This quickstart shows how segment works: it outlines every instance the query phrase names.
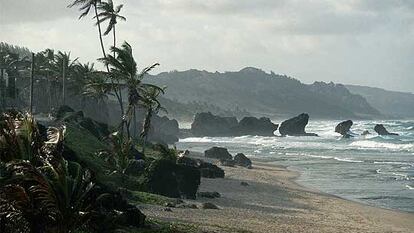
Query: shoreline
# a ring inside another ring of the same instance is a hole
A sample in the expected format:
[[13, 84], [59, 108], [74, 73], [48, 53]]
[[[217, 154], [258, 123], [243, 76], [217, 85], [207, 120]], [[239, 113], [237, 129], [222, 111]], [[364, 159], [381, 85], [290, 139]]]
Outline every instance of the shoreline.
[[[164, 207], [145, 205], [143, 211], [151, 218], [195, 225], [197, 227], [208, 232], [340, 232], [414, 232], [414, 213], [375, 207], [346, 199], [304, 186], [295, 181], [300, 176], [300, 172], [289, 170], [286, 166], [274, 164], [277, 162], [258, 160], [253, 160], [253, 170], [239, 167], [220, 167], [225, 170], [226, 176], [222, 179], [212, 179], [202, 178], [199, 191], [215, 191], [220, 193], [221, 197], [216, 199], [200, 198], [196, 200], [185, 200], [186, 202], [198, 205], [205, 202], [210, 202], [218, 206], [218, 210], [172, 208], [172, 212], [164, 211]], [[216, 161], [204, 158], [201, 153], [191, 151], [191, 157], [200, 158], [211, 163]], [[249, 186], [241, 186], [240, 182], [247, 182]]]

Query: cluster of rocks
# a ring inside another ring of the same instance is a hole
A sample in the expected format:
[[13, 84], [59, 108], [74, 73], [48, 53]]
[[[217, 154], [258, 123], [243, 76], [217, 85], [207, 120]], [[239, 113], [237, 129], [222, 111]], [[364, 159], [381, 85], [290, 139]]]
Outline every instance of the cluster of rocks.
[[[345, 138], [349, 138], [354, 136], [353, 135], [350, 130], [353, 124], [353, 122], [352, 120], [348, 120], [340, 123], [335, 127], [335, 132], [339, 133], [340, 134]], [[387, 130], [382, 124], [376, 124], [374, 128], [374, 131], [379, 135], [399, 135], [396, 133], [392, 133]], [[361, 134], [362, 136], [367, 135], [371, 133], [367, 130], [366, 130]]]
[[199, 170], [201, 177], [208, 178], [224, 178], [225, 174], [223, 169], [220, 168], [214, 164], [206, 162], [200, 159], [191, 158], [186, 156], [182, 156], [177, 159], [177, 164], [179, 164], [195, 168], [195, 169]]
[[234, 156], [234, 157], [230, 154], [226, 148], [220, 147], [212, 147], [204, 152], [205, 157], [208, 158], [218, 159], [221, 165], [224, 166], [231, 166], [231, 167], [235, 166], [239, 166], [248, 168], [252, 168], [252, 163], [250, 159], [246, 157], [243, 153], [239, 153]]
[[278, 124], [273, 124], [269, 118], [261, 117], [263, 118], [247, 117], [243, 118], [239, 123], [236, 117], [223, 117], [214, 115], [209, 112], [205, 113], [197, 113], [191, 126], [191, 133], [196, 136], [233, 136], [250, 135], [269, 136], [273, 136], [278, 127]]

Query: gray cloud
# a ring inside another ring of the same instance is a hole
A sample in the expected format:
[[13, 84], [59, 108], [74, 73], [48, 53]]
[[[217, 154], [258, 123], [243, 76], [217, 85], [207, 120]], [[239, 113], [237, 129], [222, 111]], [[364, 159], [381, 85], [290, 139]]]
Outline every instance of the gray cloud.
[[[245, 66], [254, 66], [270, 71], [289, 74], [305, 82], [312, 82], [317, 80], [377, 86], [398, 90], [414, 91], [414, 80], [411, 73], [414, 57], [414, 0], [365, 0], [339, 1], [317, 0], [311, 1], [291, 0], [152, 0], [115, 0], [116, 3], [125, 3], [123, 13], [129, 21], [118, 26], [120, 40], [126, 40], [133, 45], [135, 54], [141, 67], [156, 61], [162, 63], [159, 71], [178, 70], [193, 68], [224, 71], [241, 69]], [[100, 54], [96, 31], [91, 20], [77, 20], [78, 13], [76, 9], [66, 9], [70, 1], [58, 0], [0, 0], [2, 39], [10, 43], [25, 45], [36, 50], [52, 47], [58, 49], [69, 50], [84, 61], [94, 61]], [[108, 48], [112, 40], [109, 36], [106, 40]]]

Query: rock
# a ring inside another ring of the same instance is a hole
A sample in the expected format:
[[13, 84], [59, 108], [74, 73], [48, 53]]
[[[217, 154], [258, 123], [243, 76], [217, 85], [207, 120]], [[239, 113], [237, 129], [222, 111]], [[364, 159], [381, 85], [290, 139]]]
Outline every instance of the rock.
[[278, 129], [278, 125], [277, 124], [273, 124], [269, 118], [264, 117], [260, 118], [252, 117], [244, 117], [238, 124], [238, 125], [235, 129], [231, 130], [234, 131], [235, 136], [242, 135], [248, 135], [269, 136], [274, 136], [274, 132]]
[[368, 130], [364, 130], [366, 131], [363, 131], [361, 135], [363, 136], [371, 134]]
[[232, 160], [232, 156], [228, 151], [226, 148], [220, 147], [212, 147], [204, 152], [205, 157], [210, 158], [211, 158], [222, 160]]
[[376, 132], [380, 135], [395, 135], [399, 136], [398, 135], [397, 133], [392, 133], [388, 132], [386, 128], [381, 124], [377, 124], [374, 128], [375, 132]]
[[164, 159], [157, 159], [159, 160], [154, 160], [146, 170], [145, 173], [145, 186], [150, 192], [170, 197], [183, 197], [193, 199], [195, 199], [199, 184], [200, 184], [200, 170], [194, 167], [186, 166], [187, 165], [176, 164], [170, 160]]
[[348, 120], [340, 123], [335, 127], [335, 132], [339, 133], [340, 134], [345, 138], [353, 137], [349, 134], [351, 128], [353, 124], [352, 120]]
[[224, 178], [224, 170], [215, 165], [211, 163], [209, 163], [199, 159], [195, 159], [187, 157], [182, 157], [177, 159], [177, 164], [185, 165], [188, 166], [193, 167], [199, 170], [201, 175], [201, 177], [208, 178]]
[[172, 212], [172, 209], [168, 207], [167, 207], [163, 209], [164, 211], [168, 212]]
[[225, 175], [224, 170], [213, 164], [204, 162], [204, 163], [201, 164], [199, 169], [200, 169], [201, 176], [205, 178], [224, 178]]
[[198, 192], [197, 195], [198, 197], [209, 198], [218, 198], [222, 196], [217, 192]]
[[294, 136], [318, 136], [317, 134], [313, 133], [307, 133], [305, 132], [305, 128], [308, 123], [309, 118], [309, 114], [303, 113], [302, 114], [287, 120], [283, 122], [282, 123], [279, 128], [279, 131], [282, 136], [287, 136], [285, 135]]
[[274, 131], [276, 131], [278, 127], [278, 124], [273, 124], [269, 118], [262, 117], [262, 118], [249, 117], [245, 117], [238, 123], [237, 118], [233, 117], [223, 117], [214, 115], [209, 112], [207, 113], [197, 113], [191, 126], [191, 133], [196, 136], [236, 136], [249, 135], [270, 136], [274, 136]]
[[135, 207], [131, 207], [124, 211], [120, 213], [115, 219], [116, 224], [125, 226], [129, 226], [140, 227], [144, 226], [146, 217], [140, 210]]
[[208, 203], [202, 203], [201, 208], [202, 209], [219, 209], [215, 204], [207, 202]]
[[235, 155], [234, 159], [235, 165], [236, 165], [248, 168], [252, 168], [252, 163], [250, 159], [246, 157], [243, 153], [239, 153]]
[[240, 185], [244, 186], [248, 186], [250, 185], [246, 182], [242, 181], [240, 184]]
[[234, 160], [220, 160], [219, 163], [219, 165], [224, 166], [230, 167], [234, 167], [236, 165]]
[[224, 117], [216, 116], [209, 112], [205, 113], [197, 113], [191, 126], [191, 132], [196, 136], [229, 136], [232, 128], [236, 127], [238, 123], [236, 117]]
[[130, 160], [130, 161], [126, 169], [125, 170], [125, 174], [130, 175], [137, 176], [142, 174], [145, 170], [145, 161], [141, 159], [139, 160]]

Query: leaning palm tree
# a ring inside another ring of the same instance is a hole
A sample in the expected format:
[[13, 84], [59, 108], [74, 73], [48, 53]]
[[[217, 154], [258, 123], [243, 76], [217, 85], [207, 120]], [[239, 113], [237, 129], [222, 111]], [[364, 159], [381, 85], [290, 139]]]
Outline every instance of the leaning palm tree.
[[112, 0], [108, 0], [108, 2], [103, 2], [96, 7], [101, 11], [96, 17], [93, 18], [99, 19], [98, 20], [97, 24], [100, 24], [106, 21], [109, 21], [105, 32], [104, 33], [105, 36], [109, 34], [112, 30], [113, 34], [113, 46], [116, 47], [116, 25], [118, 21], [119, 20], [126, 21], [125, 17], [119, 14], [123, 6], [123, 4], [119, 5], [115, 7]]
[[125, 125], [128, 137], [130, 137], [129, 127], [131, 122], [134, 108], [138, 105], [140, 100], [142, 99], [142, 94], [147, 87], [152, 87], [158, 89], [162, 89], [159, 87], [154, 85], [141, 83], [144, 76], [154, 68], [160, 64], [156, 63], [144, 69], [138, 74], [137, 65], [133, 56], [132, 47], [125, 41], [120, 48], [116, 47], [111, 47], [111, 51], [116, 55], [114, 56], [108, 54], [107, 57], [101, 58], [99, 60], [110, 67], [109, 75], [111, 79], [116, 80], [116, 85], [120, 88], [126, 87], [128, 90], [128, 105], [127, 110], [125, 114], [122, 118], [121, 129], [122, 132]]
[[142, 128], [142, 132], [141, 132], [140, 136], [143, 142], [142, 153], [144, 154], [149, 131], [150, 131], [151, 125], [151, 119], [154, 114], [158, 114], [160, 110], [161, 111], [168, 112], [165, 108], [161, 106], [161, 104], [158, 99], [161, 94], [164, 94], [164, 90], [165, 88], [160, 89], [151, 87], [148, 87], [145, 92], [142, 100], [142, 104], [141, 106], [146, 109], [146, 113]]
[[104, 57], [106, 57], [105, 47], [103, 42], [101, 26], [100, 25], [100, 20], [98, 14], [98, 8], [97, 10], [98, 5], [103, 1], [100, 0], [76, 0], [67, 7], [70, 7], [79, 6], [79, 10], [81, 11], [81, 16], [80, 14], [79, 19], [83, 18], [88, 15], [92, 7], [93, 8], [94, 8], [95, 17], [97, 22], [96, 24], [98, 28], [99, 38], [102, 52]]

